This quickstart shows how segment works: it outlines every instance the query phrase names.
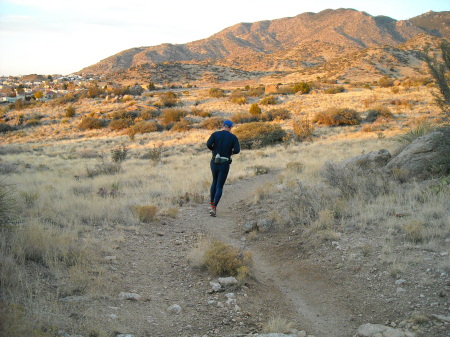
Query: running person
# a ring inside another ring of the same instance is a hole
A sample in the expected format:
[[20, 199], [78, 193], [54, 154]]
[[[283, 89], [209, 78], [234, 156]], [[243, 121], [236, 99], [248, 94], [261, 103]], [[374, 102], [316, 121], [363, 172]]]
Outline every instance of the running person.
[[240, 153], [240, 145], [237, 137], [230, 132], [234, 124], [229, 120], [223, 121], [222, 130], [214, 132], [207, 141], [206, 145], [212, 152], [212, 159], [210, 165], [213, 179], [210, 190], [210, 216], [216, 216], [216, 208], [222, 195], [223, 187], [227, 178], [231, 162], [231, 155]]

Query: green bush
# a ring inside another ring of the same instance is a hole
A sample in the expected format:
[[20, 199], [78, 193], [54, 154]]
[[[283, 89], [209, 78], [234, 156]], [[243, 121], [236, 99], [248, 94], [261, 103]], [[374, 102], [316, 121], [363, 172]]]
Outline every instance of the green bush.
[[206, 119], [200, 123], [200, 127], [204, 129], [211, 130], [219, 129], [222, 125], [225, 119], [220, 117], [212, 117]]
[[139, 116], [139, 112], [137, 111], [131, 111], [119, 110], [114, 112], [110, 115], [112, 119], [134, 119], [138, 117]]
[[162, 122], [164, 126], [166, 126], [172, 123], [174, 123], [178, 122], [183, 118], [186, 116], [186, 111], [185, 111], [181, 109], [170, 108], [168, 109], [164, 109], [162, 112]]
[[215, 98], [220, 98], [225, 96], [224, 91], [222, 89], [218, 88], [210, 88], [208, 94], [209, 92], [209, 96]]
[[272, 124], [264, 122], [253, 122], [239, 126], [234, 132], [239, 139], [242, 148], [247, 149], [256, 148], [283, 141], [283, 139], [286, 135], [286, 132], [282, 129], [280, 125], [276, 124]]
[[147, 110], [141, 111], [139, 114], [139, 118], [143, 120], [149, 120], [154, 119], [160, 116], [160, 111], [158, 110], [153, 110], [149, 109]]
[[263, 105], [275, 105], [277, 104], [277, 100], [276, 99], [272, 94], [261, 99], [259, 103]]
[[249, 111], [250, 114], [254, 116], [261, 115], [262, 111], [260, 107], [259, 107], [257, 103], [253, 103], [250, 108]]
[[312, 121], [320, 124], [332, 126], [349, 125], [357, 125], [361, 123], [361, 118], [360, 114], [356, 111], [352, 109], [346, 108], [330, 108], [322, 112], [317, 113]]
[[284, 108], [281, 108], [277, 109], [273, 109], [266, 112], [262, 115], [262, 120], [265, 121], [282, 120], [286, 120], [291, 118], [291, 114], [290, 114], [289, 110], [288, 110]]
[[334, 86], [329, 88], [324, 91], [325, 94], [334, 94], [341, 93], [345, 91], [345, 88], [342, 86]]
[[129, 128], [133, 123], [133, 122], [131, 119], [127, 118], [124, 118], [120, 119], [115, 119], [110, 122], [109, 127], [112, 131], [113, 130], [117, 131]]
[[84, 117], [81, 122], [78, 126], [79, 128], [83, 130], [100, 129], [105, 127], [106, 126], [106, 122], [97, 118], [93, 117]]
[[124, 146], [117, 148], [111, 150], [111, 158], [114, 163], [120, 163], [126, 160], [128, 152], [128, 149]]

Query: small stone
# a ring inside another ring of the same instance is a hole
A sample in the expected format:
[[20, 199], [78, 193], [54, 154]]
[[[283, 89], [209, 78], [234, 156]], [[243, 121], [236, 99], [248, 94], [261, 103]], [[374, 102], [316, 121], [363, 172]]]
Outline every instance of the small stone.
[[257, 227], [257, 222], [255, 221], [250, 221], [248, 222], [243, 225], [243, 229], [245, 233], [248, 233], [256, 229]]
[[218, 283], [224, 286], [230, 286], [238, 284], [238, 282], [236, 278], [234, 277], [223, 277], [225, 278], [220, 278], [218, 279]]
[[399, 279], [395, 281], [395, 285], [401, 285], [406, 284], [406, 280], [402, 279]]
[[407, 291], [404, 289], [404, 288], [398, 287], [396, 290], [397, 293], [403, 293]]
[[212, 288], [212, 292], [218, 292], [222, 290], [222, 287], [220, 283], [216, 282], [210, 282], [210, 284]]
[[171, 305], [167, 310], [169, 313], [173, 314], [177, 314], [177, 315], [181, 313], [182, 309], [178, 304], [173, 304], [175, 305]]
[[123, 292], [119, 293], [119, 298], [123, 300], [137, 301], [141, 299], [141, 296], [139, 294], [135, 293], [130, 293]]
[[257, 222], [257, 226], [258, 230], [262, 232], [266, 232], [270, 230], [272, 226], [272, 221], [266, 218], [264, 219], [262, 219]]
[[116, 256], [106, 256], [103, 258], [107, 261], [111, 261], [116, 260]]

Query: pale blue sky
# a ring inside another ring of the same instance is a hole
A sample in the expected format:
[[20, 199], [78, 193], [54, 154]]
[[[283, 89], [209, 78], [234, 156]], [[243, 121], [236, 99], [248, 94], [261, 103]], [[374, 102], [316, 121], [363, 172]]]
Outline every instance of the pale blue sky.
[[228, 0], [218, 1], [196, 0], [45, 0], [0, 0], [0, 75], [51, 74], [67, 74], [78, 71], [120, 51], [134, 47], [157, 45], [163, 43], [185, 43], [208, 37], [225, 28], [240, 22], [251, 22], [290, 17], [306, 12], [319, 12], [325, 9], [350, 8], [366, 12], [374, 16], [383, 15], [399, 20], [407, 19], [431, 11], [450, 11], [450, 0], [380, 0], [376, 1], [346, 0], [337, 1], [325, 0]]

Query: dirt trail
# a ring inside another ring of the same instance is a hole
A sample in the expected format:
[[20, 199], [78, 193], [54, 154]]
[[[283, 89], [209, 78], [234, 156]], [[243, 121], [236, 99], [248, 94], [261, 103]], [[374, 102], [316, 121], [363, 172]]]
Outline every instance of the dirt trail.
[[[253, 196], [257, 188], [275, 177], [272, 175], [262, 175], [254, 178], [238, 181], [225, 187], [224, 194], [218, 208], [218, 214], [217, 218], [200, 217], [201, 225], [205, 226], [205, 232], [226, 243], [249, 250], [253, 253], [253, 275], [257, 282], [267, 287], [277, 301], [276, 307], [283, 308], [282, 312], [290, 313], [290, 317], [305, 330], [310, 334], [314, 334], [318, 337], [347, 337], [353, 335], [356, 330], [355, 323], [351, 322], [352, 313], [343, 303], [340, 292], [322, 271], [315, 270], [302, 264], [301, 260], [283, 259], [283, 251], [291, 248], [272, 249], [267, 241], [271, 240], [269, 232], [264, 240], [246, 240], [241, 226], [245, 217], [244, 210], [239, 206], [243, 200], [247, 200]], [[279, 312], [272, 312], [276, 316]]]

